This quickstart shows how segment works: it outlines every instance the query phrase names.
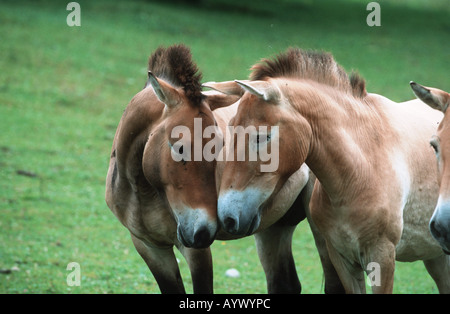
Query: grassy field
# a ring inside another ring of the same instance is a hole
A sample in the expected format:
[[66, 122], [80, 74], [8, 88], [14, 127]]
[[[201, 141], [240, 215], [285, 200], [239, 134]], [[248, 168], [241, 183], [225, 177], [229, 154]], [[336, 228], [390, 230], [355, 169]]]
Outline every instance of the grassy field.
[[[127, 230], [117, 221], [104, 202], [104, 184], [112, 141], [117, 124], [128, 101], [146, 82], [146, 59], [157, 46], [181, 42], [189, 45], [206, 81], [247, 78], [250, 66], [261, 58], [272, 55], [292, 46], [330, 51], [347, 70], [356, 69], [367, 79], [367, 89], [400, 102], [414, 97], [407, 82], [413, 80], [426, 85], [450, 89], [448, 70], [450, 43], [449, 0], [422, 1], [418, 0], [380, 1], [382, 27], [369, 27], [366, 23], [368, 0], [298, 0], [270, 1], [204, 0], [192, 5], [182, 1], [81, 1], [81, 27], [69, 27], [66, 23], [68, 1], [2, 1], [0, 8], [0, 267], [0, 293], [160, 293], [155, 281], [133, 247]], [[266, 293], [265, 279], [256, 254], [253, 237], [229, 242], [217, 241], [212, 245], [216, 293]], [[304, 293], [323, 293], [323, 279], [319, 261], [307, 223], [303, 221], [295, 233], [294, 254]], [[397, 264], [394, 293], [436, 293], [437, 289], [420, 262]], [[66, 265], [77, 261], [81, 267], [81, 287], [68, 287]], [[178, 254], [187, 292], [193, 292], [185, 260]], [[233, 267], [240, 271], [241, 277], [236, 280], [224, 276], [225, 270]]]

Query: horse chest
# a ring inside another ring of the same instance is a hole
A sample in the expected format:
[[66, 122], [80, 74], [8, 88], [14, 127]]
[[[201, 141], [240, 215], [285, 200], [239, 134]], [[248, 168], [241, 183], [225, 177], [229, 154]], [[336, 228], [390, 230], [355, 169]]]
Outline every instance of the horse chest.
[[333, 246], [341, 255], [345, 255], [347, 256], [352, 255], [352, 251], [358, 250], [361, 239], [365, 237], [363, 230], [361, 230], [362, 225], [360, 219], [356, 219], [351, 214], [352, 210], [349, 208], [344, 206], [339, 208], [334, 208], [324, 202], [323, 201], [319, 207], [316, 202], [316, 206], [312, 206], [311, 211], [313, 220], [329, 244]]
[[132, 234], [146, 242], [150, 245], [156, 245], [161, 246], [172, 245], [177, 236], [176, 231], [176, 221], [170, 213], [170, 209], [166, 205], [159, 197], [156, 196], [143, 202], [136, 203], [133, 210], [129, 206], [126, 222], [126, 226]]
[[424, 197], [421, 202], [417, 201], [408, 202], [408, 203], [403, 210], [402, 225], [402, 233], [401, 238], [396, 247], [396, 259], [399, 261], [411, 262], [417, 260], [433, 258], [440, 255], [441, 251], [435, 240], [431, 236], [428, 226], [432, 211], [433, 206], [430, 204], [423, 204]]
[[356, 228], [350, 224], [342, 221], [338, 224], [328, 232], [327, 241], [332, 245], [334, 249], [338, 251], [341, 255], [346, 256], [349, 258], [354, 255], [359, 255], [354, 253], [359, 251], [360, 243], [360, 238], [361, 236]]

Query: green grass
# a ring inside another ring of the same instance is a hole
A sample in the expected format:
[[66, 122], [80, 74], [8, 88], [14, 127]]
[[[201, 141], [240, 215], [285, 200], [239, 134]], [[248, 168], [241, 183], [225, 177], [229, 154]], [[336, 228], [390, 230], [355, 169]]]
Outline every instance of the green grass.
[[[159, 293], [158, 288], [151, 274], [133, 247], [128, 233], [108, 209], [104, 201], [104, 184], [111, 145], [117, 124], [128, 101], [145, 83], [147, 58], [157, 46], [181, 42], [189, 45], [206, 81], [247, 78], [250, 66], [261, 58], [275, 54], [291, 46], [329, 50], [347, 70], [356, 69], [367, 79], [367, 89], [398, 101], [413, 98], [407, 82], [413, 80], [426, 85], [449, 89], [450, 81], [448, 74], [450, 24], [448, 18], [450, 10], [447, 0], [423, 1], [418, 0], [380, 1], [382, 27], [367, 27], [366, 1], [358, 0], [321, 1], [303, 0], [266, 1], [204, 0], [192, 7], [183, 2], [113, 1], [81, 1], [81, 27], [68, 27], [65, 1], [2, 1], [0, 13], [0, 196], [0, 269], [17, 269], [8, 274], [0, 274], [0, 293]], [[215, 290], [219, 293], [266, 293], [265, 279], [257, 257], [253, 238], [227, 242], [217, 241], [212, 246], [214, 262]], [[323, 293], [321, 268], [307, 224], [303, 222], [296, 232], [294, 242], [295, 259], [305, 293]], [[394, 293], [437, 293], [436, 289], [421, 263], [397, 263]], [[73, 261], [81, 265], [81, 287], [70, 287], [66, 285], [67, 264]], [[187, 292], [193, 292], [185, 260], [178, 254]], [[225, 269], [236, 267], [242, 275], [238, 280], [224, 277]]]

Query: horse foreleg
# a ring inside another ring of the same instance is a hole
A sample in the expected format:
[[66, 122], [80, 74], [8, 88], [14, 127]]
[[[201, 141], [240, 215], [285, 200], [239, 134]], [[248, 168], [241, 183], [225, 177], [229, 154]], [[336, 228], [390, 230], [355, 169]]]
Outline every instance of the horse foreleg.
[[211, 252], [209, 247], [204, 249], [193, 249], [180, 246], [179, 249], [185, 258], [189, 266], [190, 271], [193, 283], [193, 289], [195, 294], [213, 294], [213, 268]]
[[375, 294], [392, 294], [393, 289], [395, 266], [395, 244], [386, 239], [381, 239], [369, 249], [366, 255], [361, 254], [364, 266], [368, 276], [368, 281], [372, 288], [372, 292]]
[[151, 247], [132, 235], [132, 241], [137, 251], [144, 260], [158, 283], [161, 293], [166, 294], [184, 294], [185, 291], [178, 265], [172, 248], [161, 248]]
[[326, 242], [324, 238], [320, 233], [310, 217], [309, 212], [307, 215], [308, 221], [313, 235], [320, 259], [324, 273], [325, 281], [325, 286], [324, 290], [325, 294], [344, 294], [345, 290], [334, 267], [332, 263], [327, 249]]
[[346, 259], [343, 255], [338, 252], [334, 247], [327, 243], [327, 245], [329, 256], [344, 287], [347, 294], [362, 294], [366, 293], [364, 278], [364, 274], [363, 270], [359, 264]]
[[292, 254], [292, 236], [296, 226], [281, 226], [274, 225], [260, 232], [255, 234], [255, 238], [258, 254], [266, 276], [268, 293], [301, 293], [301, 285], [296, 270], [294, 260]]
[[442, 255], [438, 257], [430, 260], [423, 261], [428, 272], [435, 282], [438, 288], [440, 294], [450, 294], [450, 255]]

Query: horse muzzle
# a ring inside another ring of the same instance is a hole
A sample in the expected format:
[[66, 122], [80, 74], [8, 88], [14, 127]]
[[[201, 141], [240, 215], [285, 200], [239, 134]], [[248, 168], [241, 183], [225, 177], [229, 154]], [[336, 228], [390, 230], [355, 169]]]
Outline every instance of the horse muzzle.
[[440, 201], [430, 221], [429, 228], [432, 235], [439, 243], [444, 252], [448, 255], [450, 255], [450, 204], [440, 204]]
[[177, 237], [181, 244], [187, 247], [192, 248], [200, 249], [209, 247], [214, 240], [218, 229], [217, 220], [211, 219], [202, 209], [197, 209], [195, 210], [189, 210], [190, 213], [178, 216]]
[[261, 220], [260, 206], [265, 200], [265, 193], [253, 188], [248, 188], [242, 191], [231, 190], [224, 193], [219, 196], [218, 205], [218, 215], [220, 226], [228, 233], [240, 236], [247, 236], [253, 234], [259, 227]]

